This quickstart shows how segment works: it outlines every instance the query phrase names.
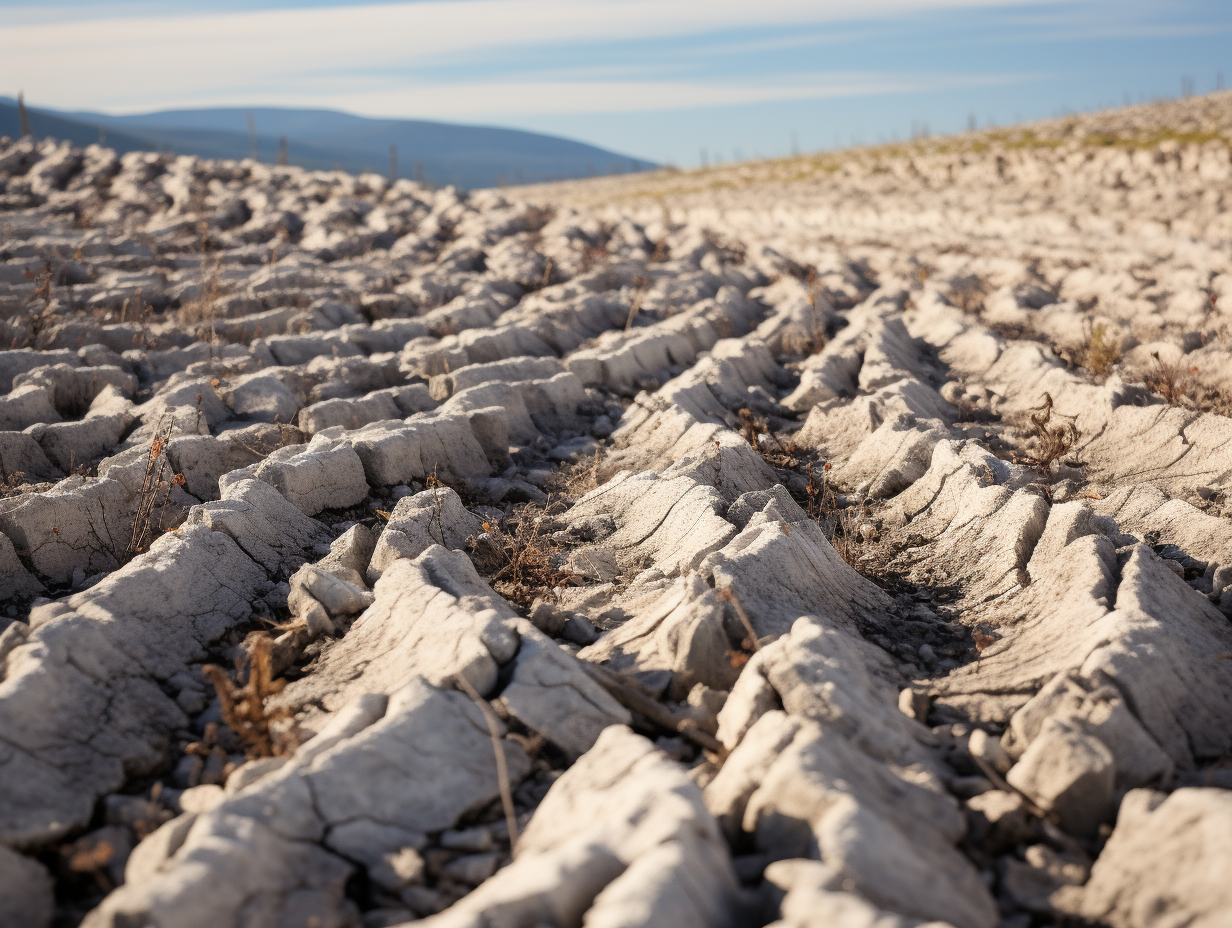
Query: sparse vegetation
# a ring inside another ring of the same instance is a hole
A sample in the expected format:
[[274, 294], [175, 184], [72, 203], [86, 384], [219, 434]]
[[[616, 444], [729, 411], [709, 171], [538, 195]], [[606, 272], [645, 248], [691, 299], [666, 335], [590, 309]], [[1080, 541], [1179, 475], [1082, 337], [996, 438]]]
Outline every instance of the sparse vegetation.
[[128, 560], [147, 549], [150, 542], [163, 532], [166, 508], [173, 486], [183, 486], [185, 479], [182, 474], [174, 473], [167, 454], [174, 423], [169, 421], [160, 427], [150, 442], [142, 484], [139, 491], [131, 537], [123, 559]]
[[552, 556], [560, 547], [547, 536], [546, 528], [550, 521], [550, 501], [547, 507], [524, 503], [500, 523], [490, 521], [483, 524], [484, 532], [472, 542], [472, 551], [481, 573], [488, 577], [494, 590], [523, 610], [528, 610], [536, 598], [552, 588], [567, 582], [570, 576], [554, 565]]
[[[1081, 435], [1076, 425], [1076, 417], [1055, 412], [1052, 396], [1045, 392], [1039, 405], [1031, 409], [1028, 414], [1033, 442], [1033, 449], [1027, 462], [1047, 475], [1051, 472], [1052, 465], [1070, 453], [1080, 440]], [[1070, 466], [1079, 466], [1077, 461], [1069, 461]]]
[[1171, 405], [1194, 405], [1194, 392], [1195, 386], [1191, 375], [1197, 373], [1197, 368], [1185, 369], [1180, 362], [1164, 361], [1158, 352], [1152, 352], [1153, 365], [1144, 380], [1145, 385], [1160, 395]]
[[[243, 686], [237, 686], [219, 666], [213, 664], [202, 667], [202, 673], [214, 687], [220, 701], [223, 721], [235, 733], [251, 759], [289, 754], [297, 744], [293, 732], [277, 728], [272, 724], [291, 718], [291, 713], [283, 708], [269, 709], [265, 701], [281, 692], [287, 681], [273, 679], [271, 657], [273, 642], [267, 632], [253, 632], [245, 641], [247, 679]], [[236, 676], [244, 672], [243, 662], [237, 658]]]
[[1101, 322], [1088, 327], [1085, 341], [1079, 353], [1079, 363], [1098, 376], [1107, 376], [1122, 357], [1119, 344], [1108, 336], [1105, 326]]

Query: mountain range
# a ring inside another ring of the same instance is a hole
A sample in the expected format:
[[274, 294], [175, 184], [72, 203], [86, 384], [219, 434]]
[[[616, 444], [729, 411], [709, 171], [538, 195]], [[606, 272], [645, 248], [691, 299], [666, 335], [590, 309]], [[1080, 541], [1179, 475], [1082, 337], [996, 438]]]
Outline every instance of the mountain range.
[[[224, 108], [162, 111], [137, 115], [115, 116], [92, 112], [64, 112], [26, 106], [32, 135], [67, 139], [79, 145], [101, 142], [120, 152], [154, 150], [225, 159], [251, 158], [255, 146], [259, 161], [274, 162], [284, 157], [287, 163], [311, 169], [340, 169], [354, 173], [373, 171], [418, 179], [440, 186], [450, 184], [469, 189], [649, 170], [657, 166], [652, 163], [565, 138], [511, 129], [403, 119], [372, 119], [336, 111], [277, 108]], [[21, 132], [17, 100], [0, 96], [0, 135], [17, 137]]]

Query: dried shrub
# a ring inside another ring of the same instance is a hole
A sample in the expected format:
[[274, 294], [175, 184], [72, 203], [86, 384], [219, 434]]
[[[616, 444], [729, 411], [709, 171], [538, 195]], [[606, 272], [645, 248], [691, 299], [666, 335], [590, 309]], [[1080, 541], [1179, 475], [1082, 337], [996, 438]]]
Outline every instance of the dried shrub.
[[[1081, 434], [1076, 425], [1076, 417], [1055, 412], [1051, 395], [1045, 391], [1040, 405], [1033, 408], [1027, 413], [1036, 447], [1026, 461], [1045, 474], [1049, 473], [1053, 464], [1070, 453], [1081, 438]], [[1071, 466], [1078, 466], [1078, 462], [1070, 461]]]
[[163, 522], [172, 487], [184, 485], [185, 479], [182, 474], [174, 473], [167, 456], [168, 446], [174, 423], [169, 421], [151, 438], [142, 484], [139, 492], [131, 537], [123, 559], [128, 560], [147, 549], [149, 544], [164, 531]]
[[1178, 362], [1165, 362], [1157, 352], [1152, 352], [1153, 366], [1144, 379], [1145, 385], [1160, 395], [1171, 405], [1194, 405], [1196, 401], [1194, 396], [1196, 385], [1191, 376], [1197, 372], [1197, 368], [1184, 369]]
[[975, 275], [970, 275], [952, 280], [947, 297], [952, 304], [967, 313], [979, 314], [984, 308], [984, 300], [990, 290], [989, 283]]
[[597, 265], [606, 260], [610, 255], [607, 244], [587, 244], [582, 251], [581, 260], [581, 269], [582, 273], [586, 273], [590, 271]]
[[[198, 292], [197, 298], [184, 304], [179, 311], [180, 322], [188, 324], [212, 322], [219, 317], [218, 301], [224, 292], [220, 282], [221, 267], [220, 259], [216, 258], [211, 267], [208, 256], [212, 244], [209, 235], [208, 223], [202, 222], [199, 228], [199, 248], [201, 253]], [[212, 336], [212, 332], [205, 330], [197, 333], [199, 338], [206, 341], [206, 336]]]
[[25, 491], [25, 484], [24, 479], [26, 475], [22, 472], [15, 472], [5, 475], [0, 473], [0, 498], [6, 498], [19, 495]]
[[[255, 632], [247, 638], [244, 645], [247, 658], [247, 682], [238, 687], [219, 666], [206, 665], [201, 672], [214, 686], [220, 701], [223, 721], [238, 737], [250, 759], [287, 755], [296, 747], [294, 733], [271, 727], [273, 723], [291, 718], [291, 712], [284, 708], [268, 709], [265, 702], [284, 688], [287, 681], [273, 679], [271, 655], [274, 643], [267, 632]], [[237, 659], [237, 677], [243, 672], [242, 660]]]
[[23, 273], [26, 279], [34, 281], [35, 287], [33, 295], [34, 299], [42, 301], [46, 307], [51, 301], [51, 293], [54, 275], [52, 264], [48, 260], [38, 272], [27, 270]]
[[841, 506], [828, 476], [832, 465], [828, 462], [817, 468], [810, 461], [805, 467], [806, 483], [807, 515], [820, 525], [834, 549], [845, 562], [854, 567], [859, 557], [861, 540], [857, 524], [857, 512], [851, 508]]
[[773, 467], [780, 469], [794, 470], [800, 467], [802, 462], [801, 455], [792, 443], [784, 444], [763, 419], [757, 417], [747, 408], [742, 408], [736, 411], [741, 423], [741, 433], [748, 443]]
[[518, 508], [500, 524], [489, 522], [483, 524], [484, 532], [471, 543], [472, 552], [478, 568], [487, 578], [495, 591], [522, 609], [528, 610], [539, 595], [570, 580], [570, 575], [553, 565], [553, 556], [560, 548], [547, 537], [546, 531], [551, 519], [546, 507], [527, 504]]
[[1096, 324], [1088, 329], [1085, 341], [1079, 353], [1079, 363], [1098, 376], [1107, 376], [1122, 357], [1119, 344], [1108, 338], [1104, 324]]

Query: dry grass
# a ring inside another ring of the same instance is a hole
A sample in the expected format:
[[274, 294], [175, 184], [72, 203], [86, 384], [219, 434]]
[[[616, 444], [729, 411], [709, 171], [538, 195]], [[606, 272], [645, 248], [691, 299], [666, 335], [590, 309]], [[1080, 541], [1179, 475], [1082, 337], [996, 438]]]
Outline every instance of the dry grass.
[[1186, 369], [1178, 362], [1163, 361], [1158, 352], [1152, 352], [1153, 366], [1144, 379], [1145, 385], [1160, 395], [1171, 405], [1194, 405], [1196, 401], [1196, 386], [1191, 375], [1197, 372], [1197, 368]]
[[139, 491], [131, 537], [124, 556], [127, 560], [148, 549], [149, 544], [164, 531], [163, 519], [173, 486], [182, 486], [186, 480], [182, 474], [173, 472], [167, 453], [174, 422], [166, 422], [151, 440], [141, 487]]
[[969, 276], [954, 279], [951, 283], [947, 298], [955, 306], [967, 313], [978, 314], [984, 310], [984, 301], [991, 288], [988, 282], [974, 275]]
[[526, 504], [518, 508], [500, 524], [487, 521], [483, 524], [484, 532], [473, 541], [471, 547], [479, 571], [487, 578], [495, 591], [523, 610], [529, 610], [535, 599], [552, 588], [565, 584], [570, 580], [570, 575], [554, 566], [552, 557], [560, 548], [548, 538], [546, 530], [552, 520], [547, 507]]
[[14, 472], [6, 475], [0, 473], [0, 499], [12, 497], [22, 494], [26, 489], [24, 472]]
[[[273, 680], [271, 655], [274, 643], [267, 632], [255, 632], [247, 638], [244, 645], [247, 658], [247, 680], [243, 686], [237, 686], [219, 666], [206, 665], [201, 672], [214, 686], [220, 701], [223, 720], [238, 737], [250, 759], [287, 755], [296, 747], [294, 733], [274, 729], [271, 724], [291, 718], [291, 712], [284, 708], [268, 710], [266, 700], [279, 693], [285, 686], [286, 680]], [[241, 661], [237, 659], [237, 677], [242, 672]]]
[[806, 514], [820, 526], [835, 550], [845, 562], [854, 567], [860, 555], [860, 537], [858, 531], [856, 510], [839, 505], [838, 498], [828, 478], [831, 466], [827, 461], [816, 467], [817, 462], [808, 459], [810, 454], [791, 443], [784, 444], [763, 421], [752, 415], [748, 409], [740, 409], [739, 413], [742, 434], [752, 447], [759, 452], [765, 461], [778, 471], [790, 471], [806, 477], [805, 495]]
[[[1076, 425], [1076, 416], [1068, 416], [1055, 411], [1051, 395], [1045, 391], [1040, 405], [1032, 408], [1027, 417], [1031, 425], [1031, 434], [1036, 446], [1027, 460], [1030, 465], [1035, 467], [1045, 474], [1050, 473], [1053, 464], [1068, 455], [1080, 440], [1081, 434]], [[1078, 466], [1078, 462], [1070, 461], [1070, 466]]]
[[[182, 305], [179, 311], [179, 320], [185, 324], [211, 323], [219, 317], [218, 301], [224, 292], [220, 282], [221, 268], [220, 259], [216, 258], [211, 267], [208, 259], [211, 243], [209, 237], [208, 224], [202, 223], [200, 227], [199, 247], [201, 252], [198, 294], [196, 298]], [[197, 334], [203, 340], [212, 333], [207, 328]], [[276, 254], [277, 244], [272, 253]]]
[[1107, 376], [1121, 359], [1120, 345], [1109, 339], [1104, 324], [1096, 324], [1088, 328], [1085, 341], [1079, 352], [1078, 362], [1097, 376]]
[[803, 464], [803, 455], [792, 443], [785, 444], [774, 432], [763, 419], [757, 417], [748, 408], [742, 408], [736, 411], [741, 423], [741, 433], [748, 443], [773, 467], [779, 469], [796, 470]]

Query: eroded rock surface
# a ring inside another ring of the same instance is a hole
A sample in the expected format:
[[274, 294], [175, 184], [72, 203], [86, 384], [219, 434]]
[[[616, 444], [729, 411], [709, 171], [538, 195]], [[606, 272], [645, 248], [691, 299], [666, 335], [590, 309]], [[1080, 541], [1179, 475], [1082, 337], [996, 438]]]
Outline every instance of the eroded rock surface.
[[0, 924], [122, 926], [632, 926], [1028, 928], [1082, 919], [1116, 928], [1227, 923], [1232, 739], [1232, 360], [1225, 187], [1231, 175], [1232, 95], [1216, 95], [976, 136], [704, 171], [471, 194], [385, 178], [0, 139], [0, 700]]

